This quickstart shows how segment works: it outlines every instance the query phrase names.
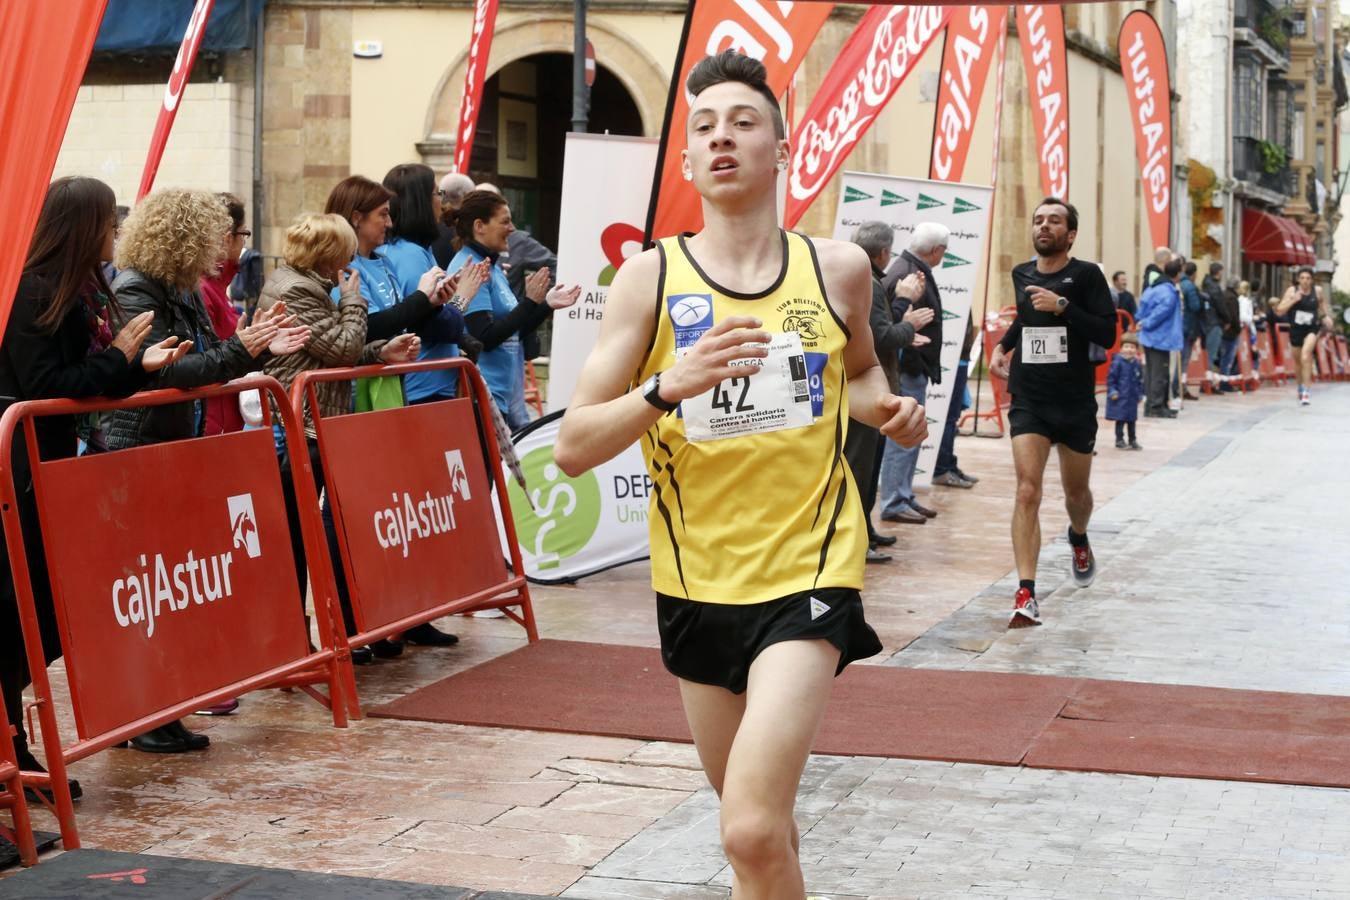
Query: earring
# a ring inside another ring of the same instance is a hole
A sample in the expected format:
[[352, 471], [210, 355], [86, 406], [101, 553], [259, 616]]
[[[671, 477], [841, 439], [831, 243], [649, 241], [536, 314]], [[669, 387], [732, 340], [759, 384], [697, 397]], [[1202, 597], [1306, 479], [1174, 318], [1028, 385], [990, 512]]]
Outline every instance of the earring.
[[682, 173], [683, 180], [687, 181], [692, 181], [692, 172], [687, 170]]
[[782, 172], [787, 170], [788, 166], [788, 162], [781, 158], [778, 162], [777, 167], [778, 171]]

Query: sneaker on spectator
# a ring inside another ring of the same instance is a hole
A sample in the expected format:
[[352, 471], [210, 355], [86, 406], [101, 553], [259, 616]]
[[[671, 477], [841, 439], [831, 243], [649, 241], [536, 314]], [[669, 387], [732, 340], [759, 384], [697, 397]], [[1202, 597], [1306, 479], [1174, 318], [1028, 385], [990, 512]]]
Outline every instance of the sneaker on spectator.
[[980, 480], [978, 477], [972, 476], [966, 473], [958, 467], [955, 467], [952, 471], [959, 477], [973, 485], [978, 483]]
[[213, 705], [197, 710], [195, 714], [202, 715], [220, 716], [231, 714], [237, 710], [239, 706], [239, 700], [232, 698]]
[[973, 483], [963, 478], [954, 471], [949, 471], [933, 477], [933, 483], [938, 485], [968, 489], [974, 487]]
[[481, 609], [471, 613], [472, 617], [479, 618], [501, 618], [506, 617], [506, 613], [499, 608], [492, 608], [490, 609]]
[[1026, 627], [1033, 625], [1040, 625], [1041, 621], [1038, 604], [1030, 590], [1024, 587], [1019, 587], [1015, 595], [1013, 616], [1009, 624], [1009, 628]]

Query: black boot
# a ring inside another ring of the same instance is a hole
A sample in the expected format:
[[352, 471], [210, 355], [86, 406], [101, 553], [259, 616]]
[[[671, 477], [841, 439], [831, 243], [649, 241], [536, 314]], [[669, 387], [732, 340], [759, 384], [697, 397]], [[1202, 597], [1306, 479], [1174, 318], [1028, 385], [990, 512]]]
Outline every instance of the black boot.
[[[46, 773], [46, 769], [32, 754], [25, 743], [15, 747], [17, 761], [19, 769], [24, 771]], [[38, 795], [39, 790], [48, 802], [54, 802], [52, 791], [48, 788], [35, 789], [26, 785], [24, 789], [25, 799], [30, 802], [35, 803], [40, 802]], [[68, 779], [68, 784], [72, 800], [79, 800], [83, 794], [82, 789], [78, 781], [73, 779]], [[5, 789], [0, 785], [0, 790]]]
[[423, 623], [403, 633], [403, 640], [425, 646], [450, 646], [458, 643], [458, 637], [454, 634], [442, 631], [430, 623]]

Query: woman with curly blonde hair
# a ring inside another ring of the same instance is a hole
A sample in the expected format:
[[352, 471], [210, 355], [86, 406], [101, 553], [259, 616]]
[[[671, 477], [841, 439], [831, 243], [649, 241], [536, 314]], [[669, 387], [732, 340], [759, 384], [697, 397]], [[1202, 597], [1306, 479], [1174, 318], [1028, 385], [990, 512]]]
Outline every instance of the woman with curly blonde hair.
[[[155, 344], [171, 336], [192, 347], [189, 353], [156, 373], [145, 388], [193, 388], [230, 380], [262, 368], [271, 356], [295, 353], [307, 343], [310, 329], [296, 326], [281, 304], [257, 316], [253, 324], [222, 341], [217, 337], [199, 291], [199, 280], [216, 270], [233, 223], [224, 203], [217, 194], [198, 190], [166, 189], [154, 192], [139, 203], [123, 224], [115, 262], [120, 271], [111, 288], [125, 320], [147, 312], [154, 314], [147, 343]], [[201, 435], [204, 424], [197, 404], [182, 403], [166, 406], [113, 411], [108, 417], [104, 440], [109, 451]], [[206, 748], [210, 738], [188, 731], [178, 720], [132, 739], [132, 746], [147, 752], [173, 753]]]

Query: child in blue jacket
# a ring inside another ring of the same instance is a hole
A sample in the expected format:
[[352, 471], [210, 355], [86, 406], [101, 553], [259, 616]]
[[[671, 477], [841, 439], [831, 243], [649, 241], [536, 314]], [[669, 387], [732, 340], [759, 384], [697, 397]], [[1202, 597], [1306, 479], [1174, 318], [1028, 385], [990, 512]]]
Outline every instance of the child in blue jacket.
[[[1142, 367], [1138, 357], [1138, 344], [1136, 336], [1131, 332], [1122, 337], [1120, 350], [1114, 357], [1107, 377], [1107, 389], [1108, 395], [1105, 418], [1115, 422], [1116, 449], [1142, 450], [1136, 439], [1136, 426], [1139, 403], [1144, 394], [1144, 384]], [[1128, 427], [1128, 445], [1124, 437]]]

